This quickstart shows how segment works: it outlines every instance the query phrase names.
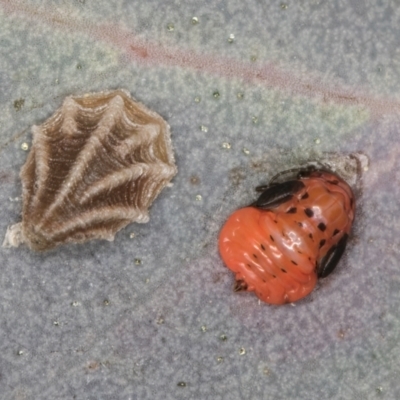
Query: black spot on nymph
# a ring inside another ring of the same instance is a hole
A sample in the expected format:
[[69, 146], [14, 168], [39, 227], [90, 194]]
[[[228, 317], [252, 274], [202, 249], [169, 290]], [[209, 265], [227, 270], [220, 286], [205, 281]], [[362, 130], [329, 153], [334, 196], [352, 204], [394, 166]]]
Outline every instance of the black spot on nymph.
[[306, 199], [310, 196], [308, 195], [310, 194], [306, 193], [300, 198], [302, 199]]
[[314, 213], [312, 209], [308, 208], [307, 207], [304, 211], [306, 215], [310, 218], [314, 216]]

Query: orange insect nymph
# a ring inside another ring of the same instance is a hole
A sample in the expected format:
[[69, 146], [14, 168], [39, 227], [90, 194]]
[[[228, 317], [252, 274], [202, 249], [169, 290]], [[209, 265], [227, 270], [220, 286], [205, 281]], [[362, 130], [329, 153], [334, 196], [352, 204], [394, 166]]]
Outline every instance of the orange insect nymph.
[[261, 300], [271, 304], [283, 304], [297, 301], [308, 295], [315, 287], [318, 277], [326, 277], [334, 270], [344, 251], [354, 218], [355, 204], [353, 192], [347, 183], [335, 174], [325, 171], [313, 170], [299, 172], [297, 179], [267, 186], [256, 202], [249, 206], [238, 210], [231, 215], [221, 231], [219, 239], [220, 254], [227, 267], [235, 273], [236, 281], [235, 290], [254, 291]]

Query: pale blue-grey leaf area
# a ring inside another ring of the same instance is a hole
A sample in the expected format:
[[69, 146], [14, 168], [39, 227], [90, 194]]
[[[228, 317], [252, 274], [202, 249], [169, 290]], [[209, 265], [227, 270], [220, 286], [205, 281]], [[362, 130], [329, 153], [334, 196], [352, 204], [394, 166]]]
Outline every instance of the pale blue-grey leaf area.
[[[399, 129], [400, 53], [398, 48], [400, 9], [396, 2], [327, 1], [289, 2], [247, 0], [196, 1], [50, 0], [12, 1], [0, 0], [0, 233], [21, 219], [21, 184], [18, 175], [32, 143], [31, 128], [51, 117], [66, 96], [122, 88], [165, 118], [170, 125], [178, 170], [172, 186], [164, 189], [151, 208], [148, 224], [132, 224], [117, 234], [114, 242], [99, 241], [60, 247], [46, 253], [33, 253], [26, 247], [0, 250], [0, 399], [172, 399], [309, 399], [400, 399], [400, 247], [400, 161]], [[266, 183], [275, 173], [312, 158], [323, 159], [322, 152], [345, 154], [358, 151], [367, 155], [371, 163], [362, 173], [362, 190], [358, 193], [356, 222], [346, 254], [334, 274], [322, 281], [312, 295], [296, 304], [277, 307], [261, 304], [253, 293], [232, 293], [234, 278], [218, 256], [217, 234], [230, 212], [255, 200], [254, 186]]]

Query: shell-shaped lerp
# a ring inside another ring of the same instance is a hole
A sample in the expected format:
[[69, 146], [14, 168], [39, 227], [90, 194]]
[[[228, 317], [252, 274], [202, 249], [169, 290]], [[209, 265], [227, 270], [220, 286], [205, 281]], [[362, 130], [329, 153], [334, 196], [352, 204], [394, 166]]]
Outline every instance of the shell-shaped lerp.
[[3, 246], [15, 246], [24, 241], [32, 250], [46, 250], [67, 242], [77, 243], [93, 239], [113, 240], [115, 233], [131, 222], [147, 222], [149, 206], [160, 192], [170, 181], [177, 171], [172, 150], [169, 125], [157, 114], [134, 100], [123, 90], [85, 95], [81, 97], [67, 97], [59, 110], [42, 125], [33, 127], [33, 139], [32, 148], [20, 174], [23, 190], [23, 205], [22, 222], [9, 227]]

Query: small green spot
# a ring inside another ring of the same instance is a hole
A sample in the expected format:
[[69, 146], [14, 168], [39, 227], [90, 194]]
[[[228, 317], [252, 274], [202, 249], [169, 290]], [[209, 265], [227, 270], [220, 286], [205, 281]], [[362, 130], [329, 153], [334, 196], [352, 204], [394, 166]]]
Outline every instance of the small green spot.
[[18, 99], [14, 101], [14, 107], [17, 112], [21, 110], [25, 103], [25, 99], [21, 98], [22, 99]]

